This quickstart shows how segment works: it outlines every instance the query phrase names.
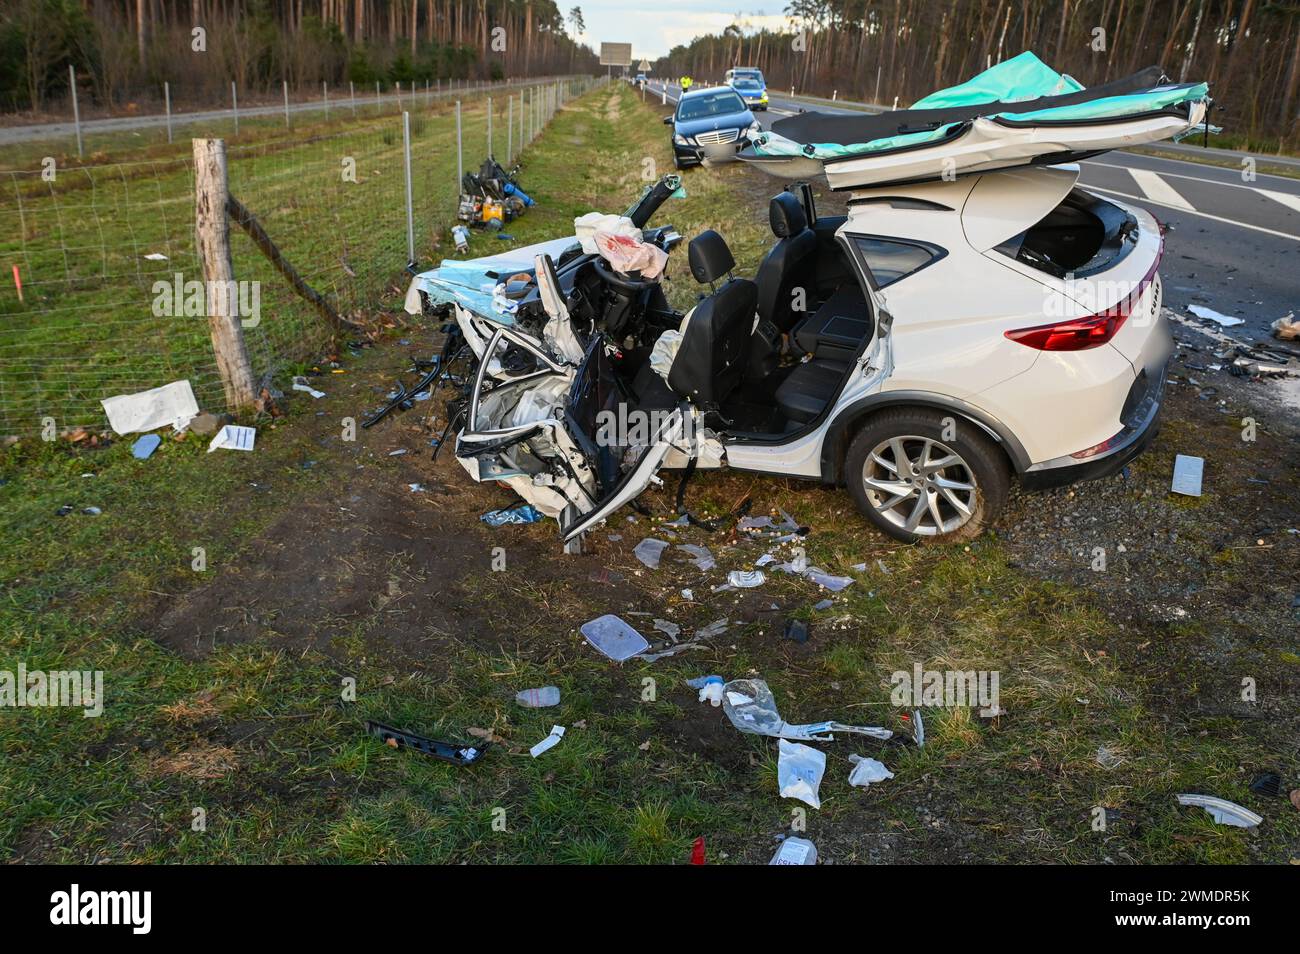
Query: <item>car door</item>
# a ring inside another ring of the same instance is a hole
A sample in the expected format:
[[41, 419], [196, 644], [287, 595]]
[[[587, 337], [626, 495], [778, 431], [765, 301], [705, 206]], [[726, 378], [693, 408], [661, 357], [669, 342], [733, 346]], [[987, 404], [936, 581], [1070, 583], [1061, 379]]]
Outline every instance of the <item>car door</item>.
[[557, 362], [536, 339], [515, 329], [500, 326], [486, 344], [470, 395], [465, 425], [457, 438], [456, 457], [476, 481], [501, 481], [545, 514], [557, 518], [566, 545], [636, 498], [654, 480], [667, 455], [683, 442], [686, 409], [676, 408], [657, 422], [644, 447], [628, 449], [616, 434], [611, 440], [601, 431], [600, 414], [610, 402], [602, 387], [608, 380], [606, 355], [601, 340], [593, 340], [578, 368]]

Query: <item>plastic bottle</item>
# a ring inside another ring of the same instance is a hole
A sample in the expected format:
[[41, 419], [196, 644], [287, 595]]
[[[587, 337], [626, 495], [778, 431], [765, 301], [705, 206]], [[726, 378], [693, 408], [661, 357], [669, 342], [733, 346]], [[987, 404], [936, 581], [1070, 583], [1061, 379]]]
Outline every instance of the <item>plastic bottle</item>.
[[555, 706], [560, 702], [560, 690], [552, 685], [543, 687], [523, 690], [516, 694], [516, 701], [522, 706], [530, 708], [539, 708]]
[[698, 702], [710, 702], [713, 707], [721, 707], [724, 682], [720, 676], [708, 676], [699, 691]]
[[797, 837], [788, 837], [780, 844], [768, 865], [815, 865], [817, 860], [817, 851], [813, 841]]

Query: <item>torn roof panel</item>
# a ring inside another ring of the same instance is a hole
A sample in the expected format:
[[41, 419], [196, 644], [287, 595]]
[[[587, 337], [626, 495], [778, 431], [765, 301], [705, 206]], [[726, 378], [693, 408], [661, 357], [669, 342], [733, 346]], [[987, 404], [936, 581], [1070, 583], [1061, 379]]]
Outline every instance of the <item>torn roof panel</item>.
[[825, 114], [811, 111], [775, 122], [770, 132], [756, 136], [741, 157], [779, 176], [824, 174], [833, 188], [858, 188], [1032, 164], [1070, 161], [1107, 150], [1183, 135], [1203, 120], [1209, 91], [1205, 83], [1168, 84], [1158, 66], [1090, 89], [1052, 70], [1031, 53], [1025, 53], [981, 73], [968, 82], [926, 96], [910, 109], [871, 114]]

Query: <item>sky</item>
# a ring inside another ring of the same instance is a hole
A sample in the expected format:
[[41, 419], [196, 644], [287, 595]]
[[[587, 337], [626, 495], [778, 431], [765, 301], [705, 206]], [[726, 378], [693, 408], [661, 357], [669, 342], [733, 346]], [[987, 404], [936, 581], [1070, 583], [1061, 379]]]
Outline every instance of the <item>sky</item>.
[[685, 43], [702, 34], [720, 32], [739, 17], [753, 30], [765, 25], [771, 28], [780, 28], [787, 23], [783, 11], [788, 1], [736, 0], [731, 3], [715, 0], [571, 0], [556, 0], [565, 16], [573, 5], [579, 5], [582, 10], [587, 31], [580, 39], [599, 52], [600, 42], [632, 42], [634, 60], [643, 56], [652, 60], [667, 53], [674, 46]]

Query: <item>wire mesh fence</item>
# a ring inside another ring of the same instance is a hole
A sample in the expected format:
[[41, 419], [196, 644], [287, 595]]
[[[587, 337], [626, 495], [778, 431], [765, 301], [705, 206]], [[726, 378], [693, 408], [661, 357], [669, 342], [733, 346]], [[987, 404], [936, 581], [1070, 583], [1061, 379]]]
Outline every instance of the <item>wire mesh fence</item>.
[[[0, 434], [32, 433], [54, 423], [56, 430], [103, 425], [101, 399], [187, 378], [203, 408], [221, 409], [225, 402], [207, 325], [202, 273], [195, 249], [193, 166], [185, 157], [8, 173], [0, 186]], [[457, 203], [460, 170], [474, 170], [491, 149], [504, 163], [519, 153], [563, 102], [602, 81], [573, 78], [504, 89], [463, 101], [413, 96], [402, 112], [358, 113], [316, 128], [303, 124], [296, 134], [227, 145], [230, 194], [252, 213], [297, 273], [342, 316], [362, 323], [382, 307], [399, 307], [411, 260], [426, 267], [440, 259]], [[233, 221], [230, 226], [234, 273], [241, 287], [243, 335], [258, 379], [317, 359], [337, 331], [289, 286]]]

